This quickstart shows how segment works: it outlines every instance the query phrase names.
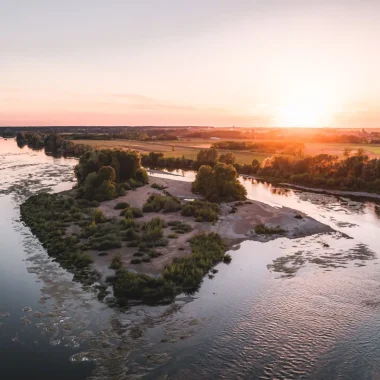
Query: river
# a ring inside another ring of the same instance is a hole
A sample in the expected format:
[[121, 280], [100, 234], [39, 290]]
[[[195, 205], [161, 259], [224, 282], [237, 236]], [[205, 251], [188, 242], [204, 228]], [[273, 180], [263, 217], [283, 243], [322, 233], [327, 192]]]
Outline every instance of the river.
[[[266, 243], [247, 241], [231, 252], [233, 259], [229, 265], [219, 264], [215, 279], [205, 278], [199, 292], [192, 297], [180, 295], [172, 305], [152, 307], [137, 305], [124, 310], [111, 309], [97, 299], [93, 290], [72, 281], [72, 275], [63, 270], [47, 256], [46, 252], [19, 219], [19, 205], [27, 197], [39, 191], [59, 191], [73, 187], [75, 159], [55, 158], [25, 147], [21, 149], [11, 140], [0, 140], [0, 237], [2, 242], [0, 268], [0, 366], [2, 379], [22, 378], [57, 379], [255, 379], [380, 379], [380, 271], [378, 256], [380, 240], [377, 236], [380, 225], [380, 209], [375, 203], [276, 187], [250, 179], [240, 179], [247, 189], [249, 198], [267, 203], [275, 207], [290, 207], [301, 211], [333, 228], [337, 232], [292, 240], [282, 238]], [[195, 174], [176, 171], [168, 177], [190, 181]]]

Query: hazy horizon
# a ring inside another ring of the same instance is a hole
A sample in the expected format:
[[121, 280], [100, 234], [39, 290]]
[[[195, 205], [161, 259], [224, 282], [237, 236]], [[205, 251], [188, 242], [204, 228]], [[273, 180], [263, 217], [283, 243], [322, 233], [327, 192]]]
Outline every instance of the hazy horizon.
[[301, 1], [293, 0], [223, 1], [211, 0], [186, 4], [172, 0], [152, 0], [139, 3], [127, 1], [112, 3], [98, 0], [77, 2], [70, 0], [64, 2], [35, 0], [32, 5], [25, 0], [10, 2], [0, 0], [0, 21], [3, 32], [0, 37], [2, 56], [0, 64], [0, 126], [163, 126], [270, 127], [380, 128], [380, 56], [377, 52], [380, 36], [380, 24], [376, 21], [380, 10], [380, 2], [352, 0], [321, 0]]

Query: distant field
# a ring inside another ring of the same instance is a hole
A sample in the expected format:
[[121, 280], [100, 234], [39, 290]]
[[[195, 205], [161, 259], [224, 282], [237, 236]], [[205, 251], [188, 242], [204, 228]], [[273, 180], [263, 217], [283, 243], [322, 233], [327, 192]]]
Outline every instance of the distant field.
[[[195, 139], [190, 141], [162, 141], [162, 142], [122, 140], [76, 140], [73, 142], [87, 144], [97, 149], [108, 148], [132, 149], [142, 153], [155, 152], [161, 152], [170, 157], [180, 157], [185, 156], [186, 158], [195, 160], [198, 153], [201, 149], [209, 148], [212, 143], [210, 140]], [[271, 155], [269, 154], [244, 151], [234, 151], [233, 153], [236, 158], [236, 162], [240, 164], [250, 164], [254, 158], [260, 161]], [[219, 150], [220, 153], [223, 153], [223, 150]]]
[[[154, 151], [163, 153], [167, 156], [174, 157], [184, 157], [195, 160], [200, 149], [209, 148], [214, 141], [207, 139], [193, 139], [189, 141], [161, 141], [157, 142], [147, 141], [117, 140], [75, 140], [76, 143], [81, 143], [86, 144], [98, 149], [106, 148], [132, 149], [142, 153], [146, 153]], [[323, 153], [328, 154], [342, 156], [344, 148], [349, 147], [355, 152], [358, 148], [363, 148], [369, 156], [374, 157], [380, 156], [380, 145], [339, 143], [305, 143], [305, 153], [308, 155], [315, 155]], [[236, 162], [240, 164], [250, 164], [254, 158], [260, 161], [273, 154], [267, 153], [263, 153], [244, 151], [232, 151], [236, 158]], [[220, 154], [225, 151], [219, 150]]]
[[322, 153], [341, 156], [345, 148], [351, 148], [354, 154], [357, 149], [361, 148], [365, 150], [366, 154], [372, 157], [379, 156], [380, 154], [380, 144], [363, 144], [341, 143], [305, 143], [305, 153], [309, 155], [313, 155], [322, 154]]

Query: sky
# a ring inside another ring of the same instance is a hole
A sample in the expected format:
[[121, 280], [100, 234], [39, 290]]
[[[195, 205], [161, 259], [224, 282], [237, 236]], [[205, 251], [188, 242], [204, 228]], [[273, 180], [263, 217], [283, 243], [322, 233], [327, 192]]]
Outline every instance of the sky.
[[374, 0], [128, 0], [0, 0], [0, 126], [37, 125], [200, 125], [252, 127], [380, 127], [380, 0]]

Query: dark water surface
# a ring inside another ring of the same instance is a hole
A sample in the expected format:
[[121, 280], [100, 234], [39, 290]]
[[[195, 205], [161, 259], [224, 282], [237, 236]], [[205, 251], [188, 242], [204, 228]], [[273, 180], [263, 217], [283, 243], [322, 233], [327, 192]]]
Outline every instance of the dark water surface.
[[[243, 180], [250, 198], [279, 207], [285, 206], [297, 209], [332, 227], [337, 232], [292, 240], [282, 238], [266, 243], [247, 241], [231, 253], [233, 259], [230, 265], [220, 264], [216, 267], [219, 271], [213, 279], [205, 279], [199, 292], [192, 298], [181, 295], [172, 305], [155, 307], [135, 306], [122, 312], [110, 309], [98, 301], [94, 292], [71, 281], [72, 277], [49, 259], [39, 243], [19, 220], [19, 205], [25, 197], [41, 190], [58, 191], [72, 187], [74, 160], [49, 157], [42, 152], [33, 152], [27, 148], [19, 149], [14, 140], [0, 140], [0, 303], [0, 359], [1, 379], [24, 378], [53, 379], [83, 379], [89, 376], [94, 379], [374, 379], [380, 379], [380, 269], [378, 257], [380, 245], [380, 210], [373, 202], [357, 202], [344, 198], [276, 188], [251, 180]], [[190, 181], [193, 173], [174, 172]]]

